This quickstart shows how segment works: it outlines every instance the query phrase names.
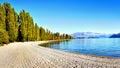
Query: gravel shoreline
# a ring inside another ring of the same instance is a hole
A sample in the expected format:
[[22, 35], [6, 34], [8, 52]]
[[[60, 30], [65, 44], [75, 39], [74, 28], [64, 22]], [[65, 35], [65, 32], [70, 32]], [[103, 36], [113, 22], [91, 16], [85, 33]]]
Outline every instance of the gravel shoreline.
[[66, 52], [53, 49], [49, 48], [41, 47], [43, 46], [38, 46], [38, 44], [46, 43], [48, 42], [52, 42], [50, 41], [40, 41], [36, 42], [19, 42], [11, 43], [7, 45], [0, 47], [0, 68], [120, 68], [120, 59], [118, 58], [111, 58], [103, 57], [105, 58], [99, 57], [98, 57], [87, 55], [78, 54], [70, 53]]

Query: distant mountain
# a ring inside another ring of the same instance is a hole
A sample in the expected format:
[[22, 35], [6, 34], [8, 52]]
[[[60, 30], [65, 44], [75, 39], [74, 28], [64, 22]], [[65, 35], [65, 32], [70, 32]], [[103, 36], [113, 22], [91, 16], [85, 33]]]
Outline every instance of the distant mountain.
[[77, 32], [70, 35], [73, 36], [75, 38], [108, 38], [112, 35], [111, 34], [99, 33], [87, 32]]
[[120, 33], [116, 34], [114, 34], [111, 36], [109, 37], [112, 38], [120, 38]]

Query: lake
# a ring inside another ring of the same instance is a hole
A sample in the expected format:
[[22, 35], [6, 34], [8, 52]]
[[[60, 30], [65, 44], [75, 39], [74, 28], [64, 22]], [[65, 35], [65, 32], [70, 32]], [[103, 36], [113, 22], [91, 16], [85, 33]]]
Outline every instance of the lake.
[[73, 52], [83, 54], [93, 55], [98, 56], [103, 56], [116, 57], [120, 57], [120, 39], [118, 38], [102, 38], [98, 39], [77, 39], [62, 41], [56, 42], [42, 45], [42, 46], [56, 49], [61, 50], [68, 52]]

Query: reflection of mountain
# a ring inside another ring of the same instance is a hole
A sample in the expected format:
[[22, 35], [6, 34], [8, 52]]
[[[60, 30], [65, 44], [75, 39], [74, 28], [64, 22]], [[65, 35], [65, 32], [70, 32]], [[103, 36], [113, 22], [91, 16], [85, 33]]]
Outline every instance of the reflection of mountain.
[[120, 38], [120, 33], [116, 34], [114, 34], [111, 36], [109, 37], [112, 38]]
[[88, 32], [79, 32], [71, 34], [74, 38], [108, 38], [112, 35], [110, 34], [98, 33]]

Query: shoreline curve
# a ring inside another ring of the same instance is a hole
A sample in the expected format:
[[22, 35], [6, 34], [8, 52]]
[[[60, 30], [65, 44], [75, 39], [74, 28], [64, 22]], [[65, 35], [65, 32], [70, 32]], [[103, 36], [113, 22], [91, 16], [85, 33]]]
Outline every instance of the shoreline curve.
[[11, 43], [7, 45], [0, 47], [0, 56], [1, 54], [0, 63], [0, 68], [120, 68], [120, 59], [118, 58], [111, 58], [103, 57], [99, 57], [88, 55], [78, 54], [66, 52], [58, 50], [45, 47], [39, 46], [37, 45], [39, 44], [51, 42], [54, 42], [52, 41], [39, 41], [35, 42], [19, 42]]

